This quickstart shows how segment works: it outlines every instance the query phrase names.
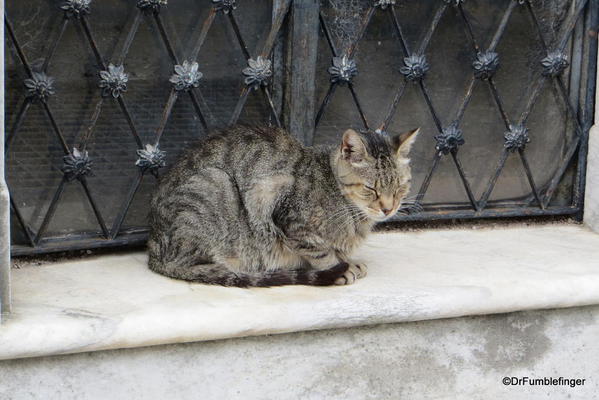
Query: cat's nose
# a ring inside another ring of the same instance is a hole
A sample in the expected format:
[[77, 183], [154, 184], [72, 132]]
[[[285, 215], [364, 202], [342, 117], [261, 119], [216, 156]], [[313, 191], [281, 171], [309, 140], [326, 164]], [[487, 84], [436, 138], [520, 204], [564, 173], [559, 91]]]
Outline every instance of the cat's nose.
[[392, 210], [392, 209], [383, 208], [383, 209], [380, 210], [386, 215], [386, 216], [390, 214]]

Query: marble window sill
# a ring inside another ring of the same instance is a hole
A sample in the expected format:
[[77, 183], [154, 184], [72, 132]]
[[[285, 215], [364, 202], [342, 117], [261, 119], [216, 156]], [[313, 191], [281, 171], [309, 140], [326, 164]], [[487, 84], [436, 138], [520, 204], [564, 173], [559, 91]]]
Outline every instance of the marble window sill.
[[95, 257], [37, 267], [13, 269], [13, 313], [4, 316], [0, 331], [0, 359], [8, 359], [184, 342], [202, 341], [244, 336], [422, 320], [525, 310], [599, 304], [599, 235], [578, 225], [545, 225], [529, 227], [519, 226], [490, 229], [465, 229], [385, 233], [374, 234], [357, 255], [369, 265], [369, 275], [352, 286], [323, 288], [298, 286], [246, 289], [215, 287], [172, 280], [150, 272], [146, 267], [146, 255], [142, 252]]

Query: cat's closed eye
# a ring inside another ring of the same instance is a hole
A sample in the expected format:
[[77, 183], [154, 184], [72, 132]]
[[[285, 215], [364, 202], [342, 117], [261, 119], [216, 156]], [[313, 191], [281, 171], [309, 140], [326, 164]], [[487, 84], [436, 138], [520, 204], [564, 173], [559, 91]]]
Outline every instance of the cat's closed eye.
[[371, 197], [375, 199], [375, 201], [379, 197], [378, 193], [375, 188], [372, 187], [367, 185], [363, 185], [363, 187], [365, 190], [363, 191], [366, 196], [367, 197]]

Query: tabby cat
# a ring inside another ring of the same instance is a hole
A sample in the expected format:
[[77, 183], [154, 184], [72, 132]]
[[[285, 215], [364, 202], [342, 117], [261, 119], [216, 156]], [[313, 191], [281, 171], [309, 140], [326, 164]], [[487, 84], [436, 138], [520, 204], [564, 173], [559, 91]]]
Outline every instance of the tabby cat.
[[149, 249], [149, 266], [151, 270], [173, 278], [227, 286], [272, 286], [292, 284], [317, 285], [350, 284], [366, 275], [366, 266], [349, 258], [354, 249], [365, 239], [375, 222], [384, 220], [395, 214], [409, 190], [411, 177], [408, 154], [418, 130], [391, 137], [380, 133], [360, 133], [350, 129], [344, 132], [340, 145], [332, 147], [306, 147], [282, 129], [274, 128], [237, 126], [210, 135], [185, 153], [169, 172], [163, 176], [151, 203]]

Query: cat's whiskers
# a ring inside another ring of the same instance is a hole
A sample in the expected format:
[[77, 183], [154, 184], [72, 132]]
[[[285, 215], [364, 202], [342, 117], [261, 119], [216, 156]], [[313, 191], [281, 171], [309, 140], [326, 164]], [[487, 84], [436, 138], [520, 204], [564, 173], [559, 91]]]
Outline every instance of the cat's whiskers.
[[353, 215], [348, 218], [347, 218], [335, 227], [335, 229], [332, 235], [336, 236], [341, 232], [345, 231], [349, 226], [354, 225], [355, 220], [355, 216]]
[[351, 218], [348, 218], [344, 221], [338, 226], [334, 233], [334, 235], [336, 235], [341, 232], [347, 228], [351, 225], [354, 225], [354, 232], [355, 230], [356, 225], [359, 225], [368, 219], [367, 215], [360, 210], [357, 210], [356, 213], [351, 215]]
[[334, 223], [338, 221], [344, 221], [348, 219], [348, 217], [350, 217], [354, 214], [350, 211], [342, 211], [344, 212], [339, 212], [328, 216], [324, 219], [322, 221], [323, 224], [332, 223]]
[[325, 221], [330, 222], [341, 219], [340, 223], [342, 224], [339, 226], [342, 226], [349, 222], [353, 221], [354, 219], [357, 215], [357, 211], [352, 208], [345, 208], [342, 210], [340, 210], [336, 212], [327, 218]]
[[352, 207], [345, 207], [335, 211], [324, 219], [323, 218], [323, 222], [330, 222], [334, 220], [335, 219], [342, 218], [346, 219], [345, 218], [351, 215], [353, 219], [353, 217], [362, 212], [360, 211], [362, 210], [358, 210]]
[[419, 196], [413, 196], [409, 197], [405, 197], [402, 201], [418, 201], [417, 198]]

